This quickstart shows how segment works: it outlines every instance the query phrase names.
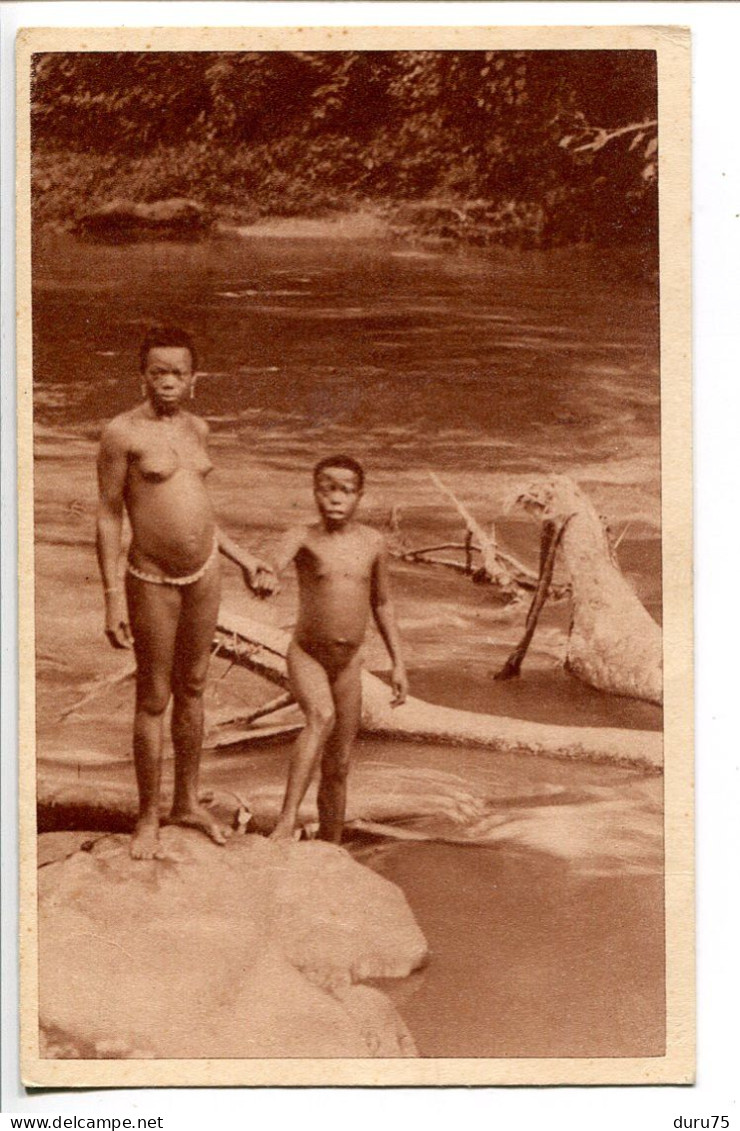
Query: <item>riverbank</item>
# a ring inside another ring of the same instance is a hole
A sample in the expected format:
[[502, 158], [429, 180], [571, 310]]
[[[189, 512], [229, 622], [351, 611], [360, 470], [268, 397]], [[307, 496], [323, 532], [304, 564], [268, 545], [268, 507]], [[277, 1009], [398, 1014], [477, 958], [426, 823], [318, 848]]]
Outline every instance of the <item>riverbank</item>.
[[[618, 264], [626, 264], [629, 270], [650, 278], [657, 270], [657, 247], [648, 217], [613, 216], [613, 202], [596, 218], [581, 213], [589, 204], [581, 186], [555, 188], [546, 193], [518, 194], [511, 190], [490, 195], [443, 188], [427, 193], [413, 191], [409, 195], [371, 192], [361, 187], [328, 187], [317, 172], [270, 175], [250, 153], [241, 155], [249, 170], [233, 165], [240, 159], [230, 152], [185, 149], [176, 153], [159, 152], [133, 161], [97, 154], [38, 150], [34, 156], [32, 182], [34, 231], [87, 232], [95, 221], [96, 238], [112, 241], [164, 238], [227, 238], [251, 233], [303, 238], [309, 235], [383, 239], [414, 246], [512, 247], [527, 251], [576, 245], [609, 247]], [[152, 225], [98, 226], [96, 217], [100, 210], [120, 205], [126, 210], [157, 207], [172, 199], [187, 199], [199, 213], [199, 224], [175, 232], [163, 225], [160, 235]], [[190, 176], [181, 173], [173, 179], [170, 167], [186, 168], [193, 163]]]
[[375, 51], [176, 52], [165, 60], [157, 53], [48, 53], [35, 56], [32, 107], [34, 201], [37, 221], [70, 222], [83, 210], [122, 197], [138, 203], [188, 196], [206, 206], [218, 220], [242, 225], [263, 217], [314, 218], [341, 212], [378, 211], [429, 237], [526, 248], [586, 245], [618, 248], [633, 244], [657, 252], [657, 77], [651, 53], [556, 50], [389, 50]]

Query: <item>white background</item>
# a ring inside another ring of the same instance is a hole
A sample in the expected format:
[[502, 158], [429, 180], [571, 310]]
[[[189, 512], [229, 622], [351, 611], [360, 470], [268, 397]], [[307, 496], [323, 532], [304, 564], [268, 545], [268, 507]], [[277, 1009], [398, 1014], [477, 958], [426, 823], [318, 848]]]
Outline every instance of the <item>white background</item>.
[[[166, 1131], [212, 1125], [237, 1128], [289, 1126], [306, 1131], [343, 1121], [358, 1129], [407, 1127], [411, 1119], [426, 1131], [458, 1125], [520, 1129], [560, 1128], [639, 1131], [675, 1127], [674, 1120], [726, 1115], [732, 1128], [740, 1131], [739, 961], [740, 845], [739, 618], [736, 596], [740, 550], [740, 374], [738, 364], [740, 306], [740, 8], [734, 3], [487, 2], [467, 3], [281, 3], [265, 3], [4, 3], [0, 5], [2, 95], [2, 317], [1, 328], [2, 486], [2, 981], [3, 987], [2, 1112], [32, 1115], [162, 1116]], [[347, 1090], [175, 1090], [24, 1093], [18, 1081], [17, 1043], [16, 816], [16, 566], [13, 239], [13, 55], [16, 30], [24, 26], [203, 26], [408, 25], [678, 24], [691, 26], [693, 38], [694, 154], [694, 367], [695, 453], [698, 950], [698, 1084], [692, 1087]]]

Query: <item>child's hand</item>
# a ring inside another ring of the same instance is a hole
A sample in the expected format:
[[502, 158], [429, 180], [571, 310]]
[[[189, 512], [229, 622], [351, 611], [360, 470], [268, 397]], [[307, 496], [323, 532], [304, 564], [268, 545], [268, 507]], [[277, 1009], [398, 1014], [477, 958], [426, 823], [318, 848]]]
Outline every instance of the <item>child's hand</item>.
[[278, 580], [269, 565], [260, 559], [253, 558], [241, 565], [245, 584], [256, 596], [263, 598], [273, 595], [278, 591]]
[[408, 693], [408, 680], [405, 669], [402, 665], [398, 664], [393, 666], [392, 675], [392, 686], [394, 694], [391, 700], [391, 707], [401, 706], [406, 700]]

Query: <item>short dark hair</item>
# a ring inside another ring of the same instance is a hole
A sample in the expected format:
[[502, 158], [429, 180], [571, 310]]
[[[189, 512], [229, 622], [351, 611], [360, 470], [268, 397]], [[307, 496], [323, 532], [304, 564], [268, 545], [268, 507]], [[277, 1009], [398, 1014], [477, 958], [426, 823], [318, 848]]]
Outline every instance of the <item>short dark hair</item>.
[[313, 478], [315, 483], [322, 471], [329, 468], [341, 468], [349, 470], [355, 473], [358, 483], [358, 490], [363, 491], [365, 475], [363, 467], [357, 460], [350, 456], [342, 454], [322, 458], [315, 466], [313, 470]]
[[139, 355], [140, 371], [144, 372], [147, 366], [149, 353], [152, 348], [164, 348], [173, 347], [186, 349], [190, 352], [193, 371], [197, 369], [197, 353], [192, 339], [189, 333], [180, 327], [173, 325], [155, 325], [148, 329], [140, 345]]

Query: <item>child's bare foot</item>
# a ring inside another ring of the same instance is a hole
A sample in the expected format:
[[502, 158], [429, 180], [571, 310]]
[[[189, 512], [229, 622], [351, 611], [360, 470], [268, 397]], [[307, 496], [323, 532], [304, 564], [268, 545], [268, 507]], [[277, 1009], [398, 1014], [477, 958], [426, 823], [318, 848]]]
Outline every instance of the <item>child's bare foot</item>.
[[162, 857], [162, 850], [159, 840], [159, 820], [156, 815], [152, 816], [144, 815], [138, 819], [132, 838], [130, 846], [130, 854], [133, 859], [146, 860]]
[[230, 831], [219, 824], [209, 812], [199, 805], [195, 805], [191, 808], [183, 810], [173, 810], [170, 815], [168, 823], [195, 829], [202, 832], [217, 844], [221, 845], [225, 844]]
[[280, 843], [289, 843], [293, 841], [295, 833], [294, 824], [290, 821], [281, 818], [270, 835], [268, 839]]

